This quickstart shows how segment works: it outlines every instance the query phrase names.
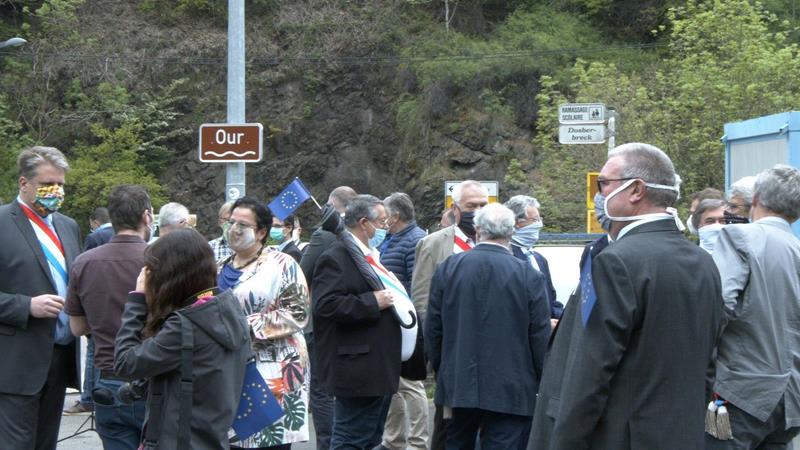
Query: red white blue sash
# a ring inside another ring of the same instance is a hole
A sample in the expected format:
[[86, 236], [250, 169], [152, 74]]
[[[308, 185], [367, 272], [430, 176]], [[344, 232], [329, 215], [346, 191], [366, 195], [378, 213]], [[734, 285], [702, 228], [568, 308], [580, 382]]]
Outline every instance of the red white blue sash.
[[474, 244], [458, 226], [455, 226], [453, 254], [456, 254], [471, 250], [474, 246]]
[[[404, 323], [411, 323], [412, 319], [410, 312], [416, 313], [412, 302], [407, 292], [402, 284], [393, 273], [385, 268], [379, 261], [379, 256], [376, 251], [371, 254], [366, 256], [366, 260], [373, 269], [386, 289], [390, 290], [394, 295], [394, 301], [393, 306]], [[412, 355], [416, 344], [417, 332], [417, 325], [409, 329], [401, 327], [402, 344], [401, 355], [401, 361], [407, 361]]]
[[[53, 230], [46, 224], [42, 218], [26, 205], [20, 202], [23, 211], [29, 220], [39, 242], [43, 252], [51, 268], [51, 272], [54, 277], [58, 276], [61, 280], [55, 280], [57, 285], [63, 284], [65, 288], [68, 282], [68, 274], [66, 268], [65, 254], [60, 240]], [[59, 292], [59, 295], [65, 295], [66, 292]]]

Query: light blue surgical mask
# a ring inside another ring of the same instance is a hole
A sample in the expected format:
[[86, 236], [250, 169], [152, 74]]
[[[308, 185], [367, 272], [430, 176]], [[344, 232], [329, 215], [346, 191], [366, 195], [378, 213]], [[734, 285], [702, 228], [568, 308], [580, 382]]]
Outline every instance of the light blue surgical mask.
[[269, 235], [270, 238], [276, 241], [280, 242], [282, 241], [284, 237], [283, 235], [283, 231], [282, 227], [271, 227]]
[[387, 234], [387, 230], [380, 228], [376, 228], [375, 234], [369, 240], [370, 248], [377, 248], [384, 241]]
[[520, 228], [515, 229], [512, 240], [524, 248], [529, 248], [533, 246], [538, 242], [540, 230], [543, 228], [543, 222], [539, 221]]

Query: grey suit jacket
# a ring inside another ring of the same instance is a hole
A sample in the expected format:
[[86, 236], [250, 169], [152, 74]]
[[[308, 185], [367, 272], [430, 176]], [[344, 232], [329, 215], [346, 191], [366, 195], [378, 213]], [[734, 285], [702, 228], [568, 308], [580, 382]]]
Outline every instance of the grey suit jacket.
[[425, 237], [418, 242], [415, 251], [415, 264], [412, 276], [411, 297], [419, 317], [426, 317], [431, 281], [437, 265], [453, 254], [453, 247], [455, 231], [454, 225], [433, 233]]
[[768, 217], [751, 224], [729, 225], [721, 231], [713, 256], [721, 275], [727, 322], [718, 344], [714, 390], [727, 400], [746, 412], [762, 421], [766, 421], [782, 397], [785, 397], [785, 418], [787, 427], [800, 426], [800, 354], [800, 243], [785, 220], [775, 217]]
[[[0, 294], [0, 354], [8, 362], [0, 373], [0, 393], [31, 395], [37, 393], [44, 385], [50, 365], [54, 341], [55, 319], [39, 319], [30, 316], [30, 302], [32, 297], [44, 294], [57, 294], [48, 264], [31, 224], [18, 203], [15, 201], [0, 207]], [[53, 223], [66, 254], [67, 272], [74, 258], [81, 252], [80, 232], [75, 220], [54, 212]], [[75, 358], [68, 358], [70, 363], [68, 381], [69, 386], [77, 384]]]
[[640, 449], [663, 450], [704, 448], [704, 423], [706, 376], [723, 313], [719, 274], [709, 254], [686, 239], [672, 220], [659, 220], [637, 226], [600, 252], [592, 261], [592, 275], [597, 297], [585, 328], [577, 322], [571, 345], [573, 352], [566, 363], [560, 402], [551, 399], [548, 406], [556, 416], [550, 450], [606, 449], [611, 450]]

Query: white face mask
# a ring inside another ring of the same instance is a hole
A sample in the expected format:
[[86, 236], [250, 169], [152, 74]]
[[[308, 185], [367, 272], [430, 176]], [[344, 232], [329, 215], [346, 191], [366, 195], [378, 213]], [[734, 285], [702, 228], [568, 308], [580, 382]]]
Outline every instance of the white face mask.
[[712, 253], [715, 245], [718, 239], [720, 232], [724, 226], [724, 225], [718, 223], [714, 223], [701, 227], [698, 231], [700, 242], [699, 246], [708, 252], [708, 253]]
[[249, 249], [255, 242], [255, 234], [253, 228], [247, 228], [243, 230], [234, 231], [231, 228], [228, 233], [228, 246], [235, 252], [240, 252]]
[[[609, 209], [609, 202], [613, 197], [627, 188], [638, 179], [631, 179], [622, 184], [605, 198], [604, 210], [607, 217], [613, 221], [621, 222], [634, 221], [653, 216], [653, 214], [647, 214], [632, 216], [614, 216]], [[653, 183], [649, 183], [645, 182], [645, 186], [655, 189], [664, 189], [678, 192], [678, 188], [674, 186], [670, 186]], [[676, 224], [680, 230], [683, 230], [683, 225], [677, 217], [674, 208], [667, 208], [664, 213], [655, 213], [658, 214], [668, 214], [676, 217]]]
[[692, 222], [692, 220], [693, 216], [690, 214], [686, 221], [686, 227], [689, 231], [692, 234], [697, 236], [698, 232], [695, 228]]

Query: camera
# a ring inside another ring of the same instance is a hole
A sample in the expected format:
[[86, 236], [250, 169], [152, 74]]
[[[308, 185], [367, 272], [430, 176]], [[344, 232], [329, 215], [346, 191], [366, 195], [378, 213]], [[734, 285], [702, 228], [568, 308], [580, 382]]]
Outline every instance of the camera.
[[117, 391], [117, 396], [120, 402], [124, 404], [131, 404], [136, 401], [143, 399], [147, 392], [148, 380], [146, 379], [140, 379], [122, 384]]

